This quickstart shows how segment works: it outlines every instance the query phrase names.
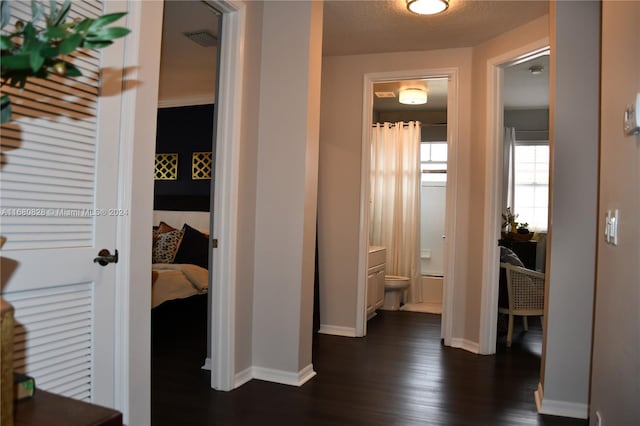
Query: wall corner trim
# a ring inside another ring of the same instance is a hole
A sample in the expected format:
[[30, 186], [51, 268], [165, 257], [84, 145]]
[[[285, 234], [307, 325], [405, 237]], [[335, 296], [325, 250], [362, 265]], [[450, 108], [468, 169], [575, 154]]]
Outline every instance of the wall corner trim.
[[357, 337], [356, 331], [355, 327], [332, 326], [334, 325], [321, 324], [320, 328], [318, 333], [323, 334], [339, 336], [348, 337]]
[[538, 388], [534, 393], [535, 401], [538, 413], [542, 414], [582, 419], [588, 419], [589, 408], [588, 404], [582, 403], [545, 399], [542, 384], [538, 383]]
[[252, 380], [253, 376], [252, 371], [252, 367], [249, 367], [239, 372], [235, 375], [234, 389], [239, 387]]
[[207, 357], [204, 361], [203, 365], [201, 367], [202, 370], [206, 370], [211, 371], [212, 365], [211, 358], [209, 357]]
[[[250, 368], [251, 372], [251, 378], [260, 380], [300, 387], [301, 386], [312, 378], [317, 374], [313, 369], [313, 365], [311, 363], [297, 372], [291, 372], [287, 371], [254, 366]], [[240, 378], [244, 379], [248, 376], [245, 369], [245, 371], [239, 373]]]
[[450, 346], [454, 348], [459, 348], [475, 354], [480, 354], [480, 347], [478, 342], [474, 342], [467, 339], [459, 338], [452, 338]]

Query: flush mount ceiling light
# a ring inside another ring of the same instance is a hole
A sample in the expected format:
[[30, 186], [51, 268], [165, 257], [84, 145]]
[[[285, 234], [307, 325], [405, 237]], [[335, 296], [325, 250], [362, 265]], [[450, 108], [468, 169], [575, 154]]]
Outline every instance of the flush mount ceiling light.
[[401, 104], [414, 105], [424, 104], [427, 103], [427, 93], [425, 90], [417, 88], [409, 88], [400, 90], [399, 95], [399, 101]]
[[449, 0], [406, 0], [408, 10], [414, 13], [419, 14], [436, 14], [440, 13], [444, 11], [448, 8], [449, 4]]
[[544, 67], [540, 65], [533, 65], [528, 68], [528, 69], [531, 74], [536, 75], [543, 73]]

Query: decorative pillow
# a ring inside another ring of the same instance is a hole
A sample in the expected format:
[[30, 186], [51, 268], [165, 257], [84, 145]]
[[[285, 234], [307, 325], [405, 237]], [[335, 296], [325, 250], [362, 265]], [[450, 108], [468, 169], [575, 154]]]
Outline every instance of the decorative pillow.
[[177, 230], [177, 229], [169, 225], [163, 221], [161, 221], [158, 226], [154, 226], [153, 228], [152, 239], [152, 246], [155, 246], [157, 239], [159, 234], [165, 233]]
[[508, 248], [500, 245], [500, 263], [508, 263], [520, 267], [524, 267], [524, 265], [515, 252]]
[[178, 229], [169, 225], [163, 221], [162, 220], [159, 224], [158, 229], [158, 233], [164, 233], [174, 231]]
[[183, 236], [183, 230], [175, 230], [168, 232], [158, 234], [152, 250], [152, 263], [173, 263], [177, 251]]
[[181, 242], [174, 259], [174, 263], [189, 264], [194, 264], [206, 269], [208, 268], [209, 243], [209, 239], [206, 235], [186, 224], [184, 224], [183, 229], [184, 234]]

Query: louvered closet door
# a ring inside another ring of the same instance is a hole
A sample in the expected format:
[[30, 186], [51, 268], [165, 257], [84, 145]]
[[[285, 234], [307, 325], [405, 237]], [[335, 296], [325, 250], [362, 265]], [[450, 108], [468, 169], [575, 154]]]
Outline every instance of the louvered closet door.
[[[100, 52], [90, 51], [74, 54], [73, 61], [82, 71], [83, 77], [73, 80], [57, 77], [29, 82], [24, 91], [11, 90], [14, 122], [1, 126], [2, 161], [0, 165], [0, 232], [4, 241], [2, 249], [2, 296], [14, 305], [16, 318], [14, 368], [35, 377], [37, 387], [67, 396], [113, 406], [114, 398], [114, 351], [115, 315], [114, 304], [116, 263], [103, 267], [92, 261], [101, 248], [116, 249], [116, 216], [129, 213], [117, 210], [117, 190], [121, 74], [124, 42], [120, 42]], [[113, 4], [94, 1], [73, 1], [71, 17], [89, 17], [126, 8], [126, 3], [120, 2], [114, 9]], [[30, 1], [11, 1], [14, 19], [28, 20], [30, 16]]]

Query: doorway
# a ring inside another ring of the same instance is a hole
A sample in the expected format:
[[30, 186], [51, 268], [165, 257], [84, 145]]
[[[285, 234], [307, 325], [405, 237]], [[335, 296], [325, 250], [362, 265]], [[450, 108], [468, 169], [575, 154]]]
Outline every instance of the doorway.
[[[453, 69], [444, 70], [424, 70], [370, 74], [365, 75], [364, 97], [363, 138], [362, 146], [361, 195], [361, 226], [359, 244], [359, 269], [357, 293], [357, 313], [356, 336], [366, 336], [367, 304], [368, 257], [370, 241], [369, 234], [371, 220], [369, 211], [370, 201], [371, 147], [372, 123], [381, 118], [379, 111], [374, 114], [374, 92], [379, 89], [384, 89], [386, 85], [402, 82], [432, 81], [445, 87], [445, 98], [439, 119], [429, 119], [431, 126], [424, 127], [432, 130], [437, 128], [444, 133], [448, 154], [448, 166], [445, 211], [455, 212], [457, 123], [457, 70]], [[445, 214], [444, 234], [448, 238], [444, 243], [443, 258], [444, 278], [442, 286], [442, 312], [441, 333], [447, 345], [451, 343], [452, 318], [450, 314], [451, 310], [454, 279], [455, 249], [454, 251], [455, 222], [451, 216]], [[421, 301], [423, 295], [420, 287], [417, 287], [413, 296], [414, 300]], [[383, 112], [383, 120], [395, 120], [392, 116], [387, 117]], [[446, 122], [446, 127], [441, 125]]]
[[[496, 353], [499, 286], [499, 248], [495, 241], [501, 240], [502, 218], [504, 211], [503, 198], [507, 198], [506, 190], [503, 194], [504, 162], [503, 136], [505, 123], [505, 98], [504, 89], [506, 69], [549, 55], [549, 42], [547, 38], [492, 59], [488, 61], [488, 70], [490, 74], [488, 79], [487, 96], [488, 137], [489, 145], [487, 149], [486, 164], [487, 195], [485, 201], [483, 272], [480, 336], [479, 341], [481, 354], [492, 354]], [[541, 243], [546, 247], [549, 242]]]
[[[179, 3], [167, 1], [164, 5], [156, 145], [156, 167], [154, 175], [154, 227], [158, 227], [154, 234], [153, 257], [154, 261], [152, 306], [165, 305], [163, 311], [190, 298], [207, 299], [212, 280], [211, 267], [211, 236], [214, 225], [213, 202], [215, 194], [216, 146], [217, 88], [220, 45], [219, 39], [222, 15], [211, 5], [201, 1], [194, 0]], [[203, 368], [210, 369], [212, 353], [211, 333], [206, 331], [201, 335], [206, 344], [206, 353], [203, 357]], [[209, 296], [208, 302], [200, 305], [206, 310], [205, 319], [210, 324], [212, 304]], [[173, 246], [164, 242], [173, 232], [180, 235], [178, 244]], [[174, 256], [166, 256], [170, 252], [175, 247]]]

